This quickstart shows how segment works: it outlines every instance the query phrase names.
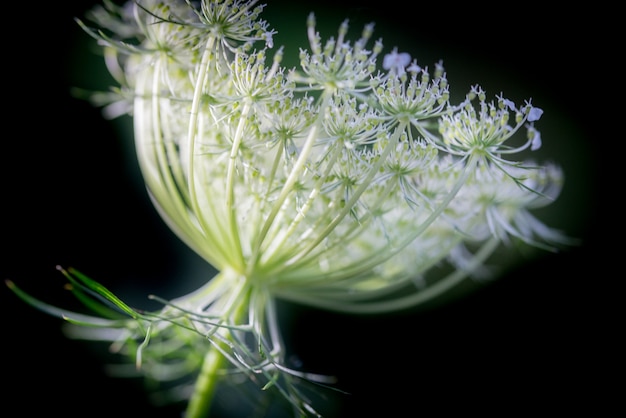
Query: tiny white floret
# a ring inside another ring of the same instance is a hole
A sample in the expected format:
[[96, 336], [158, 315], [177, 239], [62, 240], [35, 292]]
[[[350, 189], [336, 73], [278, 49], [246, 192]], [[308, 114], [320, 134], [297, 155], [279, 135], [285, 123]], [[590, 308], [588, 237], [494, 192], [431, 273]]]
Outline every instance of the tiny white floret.
[[531, 107], [531, 108], [528, 115], [528, 119], [526, 119], [530, 122], [533, 122], [539, 120], [543, 114], [543, 110], [540, 108], [535, 107]]
[[382, 65], [384, 69], [392, 71], [398, 74], [404, 74], [405, 68], [411, 63], [411, 59], [410, 54], [406, 53], [398, 53], [397, 48], [394, 48], [391, 53], [384, 56], [383, 63]]

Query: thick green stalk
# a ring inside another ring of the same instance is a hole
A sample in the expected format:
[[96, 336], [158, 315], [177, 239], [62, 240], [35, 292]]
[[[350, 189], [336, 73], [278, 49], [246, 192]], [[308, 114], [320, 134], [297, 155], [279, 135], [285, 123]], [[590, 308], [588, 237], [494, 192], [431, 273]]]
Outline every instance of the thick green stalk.
[[[211, 339], [210, 334], [208, 337], [212, 343], [205, 355], [202, 367], [194, 385], [194, 391], [189, 401], [185, 415], [185, 418], [205, 418], [209, 417], [213, 401], [219, 380], [221, 378], [220, 371], [226, 366], [229, 361], [221, 350], [228, 350], [227, 344], [232, 342], [232, 335], [228, 328], [224, 327], [216, 330], [222, 337]], [[226, 308], [224, 312], [224, 317], [229, 319], [229, 325], [237, 324], [247, 315], [251, 289], [247, 283], [242, 283], [242, 285], [234, 285], [237, 289], [232, 295], [230, 301], [226, 304]]]
[[215, 347], [211, 347], [205, 356], [201, 370], [195, 384], [195, 388], [186, 410], [185, 418], [208, 418], [219, 378], [218, 373], [221, 368], [225, 365], [226, 359]]

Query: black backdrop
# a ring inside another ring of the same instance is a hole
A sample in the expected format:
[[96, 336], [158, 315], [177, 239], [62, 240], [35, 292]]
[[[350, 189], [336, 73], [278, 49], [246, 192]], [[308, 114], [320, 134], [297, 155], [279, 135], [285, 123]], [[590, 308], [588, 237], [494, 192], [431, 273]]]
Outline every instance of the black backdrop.
[[[609, 320], [606, 286], [610, 257], [600, 224], [600, 160], [598, 131], [591, 129], [591, 116], [603, 123], [590, 104], [610, 93], [610, 80], [594, 81], [595, 74], [611, 64], [597, 56], [598, 41], [582, 28], [595, 19], [594, 11], [546, 11], [542, 5], [515, 5], [521, 10], [505, 11], [478, 5], [457, 6], [417, 5], [416, 9], [391, 3], [337, 2], [320, 1], [306, 6], [268, 0], [267, 20], [282, 19], [273, 26], [304, 29], [307, 12], [316, 11], [319, 20], [328, 19], [332, 30], [347, 16], [357, 28], [372, 20], [378, 22], [375, 37], [382, 36], [411, 51], [424, 64], [443, 58], [454, 90], [455, 83], [483, 83], [491, 94], [511, 91], [518, 101], [528, 97], [545, 110], [541, 126], [545, 153], [564, 165], [567, 179], [561, 205], [545, 216], [585, 241], [580, 247], [531, 261], [468, 296], [429, 309], [373, 318], [338, 315], [284, 304], [284, 327], [292, 348], [307, 370], [336, 374], [348, 395], [334, 396], [329, 416], [439, 416], [454, 412], [507, 416], [517, 412], [570, 412], [603, 407], [608, 392], [599, 387], [600, 371], [607, 371], [611, 337], [600, 325]], [[70, 86], [90, 87], [101, 73], [88, 55], [87, 38], [73, 21], [95, 2], [67, 1], [27, 7], [8, 13], [17, 26], [4, 32], [5, 125], [2, 160], [2, 279], [10, 279], [41, 299], [70, 307], [74, 303], [62, 288], [64, 282], [55, 265], [74, 266], [139, 305], [147, 303], [143, 295], [169, 293], [177, 279], [191, 289], [213, 272], [178, 242], [154, 212], [144, 192], [123, 122], [105, 122], [97, 109], [70, 96]], [[4, 416], [46, 416], [81, 417], [93, 415], [180, 417], [179, 408], [151, 406], [138, 382], [108, 378], [103, 371], [102, 349], [63, 337], [59, 321], [29, 308], [1, 287]], [[276, 44], [291, 42], [278, 34]]]

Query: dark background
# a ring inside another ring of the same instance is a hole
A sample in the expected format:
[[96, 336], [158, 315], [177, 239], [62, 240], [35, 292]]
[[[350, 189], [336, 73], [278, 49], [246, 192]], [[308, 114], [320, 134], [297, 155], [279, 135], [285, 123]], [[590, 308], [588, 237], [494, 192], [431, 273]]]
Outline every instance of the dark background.
[[[613, 398], [604, 376], [618, 370], [613, 356], [614, 336], [610, 280], [615, 260], [605, 235], [616, 230], [601, 226], [613, 214], [602, 207], [617, 189], [605, 190], [610, 178], [599, 147], [615, 139], [605, 136], [608, 103], [618, 92], [610, 75], [611, 53], [609, 26], [600, 24], [593, 33], [588, 28], [598, 23], [597, 10], [548, 10], [541, 4], [512, 4], [520, 10], [471, 4], [463, 6], [417, 4], [417, 8], [384, 3], [322, 1], [303, 6], [288, 2], [269, 1], [264, 17], [279, 31], [274, 43], [287, 45], [286, 55], [297, 57], [297, 46], [304, 42], [306, 15], [315, 10], [323, 36], [334, 35], [340, 22], [347, 16], [354, 31], [371, 21], [377, 22], [374, 38], [383, 37], [387, 51], [396, 45], [416, 56], [423, 66], [443, 58], [453, 90], [463, 94], [472, 83], [482, 84], [491, 96], [501, 92], [519, 102], [527, 98], [546, 111], [537, 126], [542, 132], [544, 156], [563, 165], [567, 180], [561, 199], [543, 214], [548, 223], [584, 240], [579, 247], [529, 260], [495, 281], [459, 299], [425, 309], [378, 317], [350, 317], [283, 304], [285, 336], [306, 371], [335, 374], [349, 395], [331, 395], [328, 417], [385, 416], [440, 416], [461, 411], [468, 414], [508, 416], [516, 413], [558, 415], [574, 412], [598, 416]], [[77, 305], [62, 287], [65, 282], [54, 266], [76, 267], [136, 306], [149, 307], [145, 294], [169, 295], [193, 288], [211, 276], [213, 271], [189, 252], [161, 222], [146, 197], [123, 121], [105, 122], [98, 109], [69, 95], [71, 86], [90, 88], [101, 86], [100, 60], [89, 54], [90, 40], [74, 23], [95, 1], [66, 1], [41, 4], [7, 13], [19, 23], [4, 35], [5, 134], [3, 139], [1, 227], [3, 247], [0, 274], [39, 298], [67, 308]], [[45, 416], [82, 417], [92, 415], [178, 417], [181, 408], [151, 406], [139, 382], [108, 378], [103, 369], [106, 349], [63, 337], [60, 321], [24, 305], [5, 286], [1, 287], [4, 416]]]

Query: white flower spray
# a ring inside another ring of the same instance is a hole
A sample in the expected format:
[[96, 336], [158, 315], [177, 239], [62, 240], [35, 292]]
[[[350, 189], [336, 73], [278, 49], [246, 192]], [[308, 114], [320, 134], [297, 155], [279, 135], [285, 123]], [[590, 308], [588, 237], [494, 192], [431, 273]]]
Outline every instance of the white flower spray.
[[275, 388], [291, 403], [297, 416], [319, 415], [297, 384], [302, 378], [329, 385], [333, 379], [286, 368], [275, 303], [276, 298], [347, 313], [380, 313], [413, 307], [442, 294], [469, 277], [489, 274], [484, 264], [500, 245], [516, 239], [548, 250], [570, 241], [535, 218], [530, 210], [552, 203], [561, 190], [562, 174], [558, 167], [511, 159], [518, 152], [540, 148], [541, 135], [534, 125], [543, 112], [528, 101], [520, 106], [499, 95], [489, 102], [483, 89], [475, 85], [460, 104], [450, 104], [446, 73], [440, 61], [431, 71], [395, 48], [384, 56], [382, 41], [371, 41], [374, 25], [366, 25], [357, 41], [347, 40], [348, 21], [342, 22], [336, 38], [320, 40], [312, 13], [307, 20], [308, 49], [301, 49], [299, 69], [281, 67], [282, 48], [273, 49], [273, 31], [260, 16], [264, 8], [255, 1], [224, 0], [180, 1], [144, 0], [119, 6], [104, 0], [104, 6], [93, 9], [89, 16], [95, 27], [77, 21], [103, 48], [108, 69], [118, 84], [109, 94], [95, 94], [108, 117], [132, 115], [138, 161], [153, 203], [172, 231], [219, 272], [197, 291], [168, 301], [153, 297], [165, 305], [158, 312], [142, 312], [131, 308], [99, 284], [74, 269], [62, 269], [77, 296], [100, 314], [93, 316], [64, 311], [34, 299], [11, 282], [7, 284], [24, 300], [77, 326], [73, 336], [111, 341], [115, 350], [133, 358], [140, 373], [159, 382], [191, 378], [169, 390], [189, 399], [186, 418], [207, 416], [216, 387], [228, 372], [246, 376], [265, 388]]

